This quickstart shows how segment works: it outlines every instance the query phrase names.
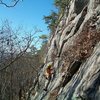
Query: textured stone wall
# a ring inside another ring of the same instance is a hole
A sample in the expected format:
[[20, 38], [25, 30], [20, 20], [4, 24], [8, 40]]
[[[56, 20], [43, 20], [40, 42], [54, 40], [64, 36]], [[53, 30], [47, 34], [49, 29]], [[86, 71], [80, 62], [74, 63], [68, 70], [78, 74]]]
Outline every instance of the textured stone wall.
[[[29, 98], [32, 100], [100, 100], [100, 0], [71, 0], [70, 5], [70, 7], [68, 16], [66, 16], [66, 10], [59, 24], [58, 25], [56, 30], [51, 37], [48, 43], [48, 52], [46, 58], [44, 62], [45, 63], [44, 67], [40, 70], [39, 77], [39, 84], [36, 83], [31, 90]], [[45, 78], [43, 74], [49, 62], [52, 62], [53, 64], [52, 66], [54, 70], [54, 74], [52, 78], [46, 91], [43, 90], [45, 86], [44, 86], [47, 80]]]

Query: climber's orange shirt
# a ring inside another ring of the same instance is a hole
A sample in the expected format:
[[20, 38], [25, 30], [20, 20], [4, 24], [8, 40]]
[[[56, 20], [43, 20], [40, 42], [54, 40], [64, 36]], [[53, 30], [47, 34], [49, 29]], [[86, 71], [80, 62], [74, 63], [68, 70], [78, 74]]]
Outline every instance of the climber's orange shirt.
[[47, 68], [46, 70], [49, 75], [53, 74], [52, 73], [52, 69], [51, 68]]
[[52, 73], [52, 69], [51, 68], [47, 68], [45, 71], [45, 75], [48, 79], [50, 77]]

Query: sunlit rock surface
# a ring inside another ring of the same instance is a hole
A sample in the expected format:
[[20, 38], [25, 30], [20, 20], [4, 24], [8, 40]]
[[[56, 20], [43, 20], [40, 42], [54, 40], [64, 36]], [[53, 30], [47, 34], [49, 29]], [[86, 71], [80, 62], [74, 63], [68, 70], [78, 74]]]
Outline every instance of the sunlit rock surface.
[[[44, 62], [46, 64], [40, 69], [38, 79], [37, 77], [38, 82], [36, 81], [32, 88], [30, 90], [27, 96], [28, 100], [100, 100], [100, 0], [71, 0], [70, 5], [69, 13], [67, 18], [66, 10], [59, 23], [54, 34], [53, 32], [52, 35], [48, 43], [48, 52]], [[46, 81], [47, 81], [45, 77], [44, 76], [44, 72], [46, 67], [49, 62], [52, 62], [53, 64], [52, 66], [54, 70], [54, 74], [52, 78], [46, 91], [43, 90], [45, 86]]]

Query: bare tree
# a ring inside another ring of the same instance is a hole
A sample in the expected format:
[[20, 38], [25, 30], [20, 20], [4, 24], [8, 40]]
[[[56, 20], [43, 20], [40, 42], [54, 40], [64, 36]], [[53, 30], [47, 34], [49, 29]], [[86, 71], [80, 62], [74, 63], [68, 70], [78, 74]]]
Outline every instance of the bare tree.
[[[38, 29], [34, 30], [34, 32], [25, 33], [27, 32], [24, 33], [21, 29], [21, 28], [16, 29], [16, 30], [12, 28], [11, 27], [8, 21], [6, 20], [3, 24], [0, 29], [0, 78], [1, 92], [0, 90], [3, 99], [4, 96], [4, 99], [7, 95], [5, 97], [6, 91], [9, 94], [7, 98], [9, 98], [9, 100], [13, 100], [16, 97], [12, 96], [14, 95], [13, 91], [14, 87], [18, 88], [17, 87], [17, 84], [16, 86], [14, 85], [18, 83], [19, 84], [19, 88], [20, 87], [25, 85], [20, 85], [21, 82], [25, 84], [29, 81], [27, 79], [31, 74], [30, 78], [32, 77], [32, 73], [30, 73], [30, 70], [32, 69], [28, 69], [28, 66], [34, 66], [29, 64], [31, 63], [33, 59], [32, 58], [31, 62], [27, 61], [30, 59], [26, 59], [25, 56], [26, 55], [28, 54], [27, 49], [28, 51], [32, 43], [37, 44], [39, 41], [39, 39], [35, 39], [34, 41], [34, 35], [38, 32], [40, 31]], [[20, 61], [20, 66], [18, 65], [17, 67], [17, 63], [19, 63]], [[27, 66], [27, 69], [24, 68], [24, 66]], [[21, 67], [20, 68], [20, 69], [17, 68]], [[10, 90], [9, 92], [7, 91]], [[34, 71], [36, 71], [35, 69]]]
[[[4, 70], [5, 69], [15, 62], [17, 60], [24, 54], [25, 54], [25, 53], [31, 45], [31, 43], [32, 43], [34, 39], [34, 35], [38, 32], [39, 32], [39, 30], [35, 30], [35, 32], [31, 34], [27, 34], [29, 35], [22, 37], [17, 35], [19, 35], [19, 30], [17, 29], [15, 33], [14, 31], [9, 25], [8, 21], [4, 22], [7, 24], [3, 25], [0, 31], [0, 59], [1, 57], [0, 62], [0, 71]], [[35, 42], [35, 45], [38, 41], [37, 39]], [[23, 32], [22, 36], [24, 34]], [[10, 59], [12, 60], [9, 60]]]

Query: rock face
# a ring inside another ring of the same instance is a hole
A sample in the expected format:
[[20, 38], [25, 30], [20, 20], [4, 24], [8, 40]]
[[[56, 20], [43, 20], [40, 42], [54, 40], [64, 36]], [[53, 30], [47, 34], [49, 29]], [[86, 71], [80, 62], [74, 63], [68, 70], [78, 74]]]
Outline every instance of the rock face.
[[[48, 52], [44, 63], [45, 63], [43, 67], [39, 72], [38, 83], [34, 84], [30, 91], [28, 95], [28, 99], [31, 100], [100, 100], [100, 0], [71, 0], [70, 5], [69, 11], [66, 8], [64, 14], [60, 20], [55, 32], [51, 37], [48, 44]], [[44, 76], [44, 72], [49, 62], [53, 62], [52, 67], [54, 71], [54, 74], [53, 74], [48, 86], [47, 91], [44, 91], [45, 84], [47, 80]], [[67, 16], [66, 12], [68, 12]]]

